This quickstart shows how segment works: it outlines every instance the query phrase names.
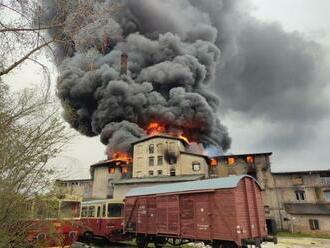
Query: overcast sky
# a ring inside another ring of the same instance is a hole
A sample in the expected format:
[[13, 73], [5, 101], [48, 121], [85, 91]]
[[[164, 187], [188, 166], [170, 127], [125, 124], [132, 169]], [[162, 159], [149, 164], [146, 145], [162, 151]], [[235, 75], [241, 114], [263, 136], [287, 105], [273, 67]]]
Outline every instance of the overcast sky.
[[[287, 171], [306, 170], [329, 169], [330, 154], [329, 150], [330, 130], [330, 118], [328, 111], [327, 99], [330, 99], [330, 85], [327, 77], [322, 84], [307, 81], [304, 90], [308, 89], [307, 93], [303, 90], [301, 95], [298, 88], [292, 89], [299, 92], [290, 92], [290, 88], [281, 89], [281, 84], [271, 89], [279, 93], [267, 96], [266, 100], [262, 100], [263, 91], [258, 94], [253, 94], [259, 91], [258, 84], [254, 90], [249, 85], [245, 84], [243, 95], [235, 95], [235, 91], [230, 88], [222, 91], [221, 97], [225, 107], [220, 114], [222, 121], [228, 128], [233, 141], [231, 150], [227, 153], [237, 153], [274, 152], [271, 159], [273, 171]], [[329, 17], [330, 1], [326, 0], [275, 0], [271, 1], [259, 0], [251, 0], [254, 5], [250, 13], [264, 23], [277, 23], [281, 25], [285, 32], [299, 32], [298, 36], [307, 41], [317, 41], [327, 52], [330, 46], [330, 22]], [[105, 147], [99, 142], [99, 138], [89, 138], [79, 135], [76, 131], [72, 130], [76, 135], [65, 151], [52, 164], [61, 168], [66, 168], [67, 173], [64, 178], [89, 178], [89, 165], [105, 158], [104, 152]], [[27, 65], [22, 68], [21, 72], [6, 78], [15, 89], [28, 85], [32, 85], [40, 80], [41, 74], [35, 66]], [[276, 36], [271, 36], [275, 33], [271, 32], [263, 34], [270, 39], [269, 46], [277, 46]], [[275, 100], [287, 99], [285, 95], [295, 98], [285, 104], [278, 104]], [[238, 101], [228, 101], [225, 97], [234, 98]], [[245, 106], [245, 102], [252, 102], [253, 104]], [[329, 73], [328, 63], [325, 70]], [[53, 78], [55, 85], [55, 68]], [[282, 32], [280, 27], [276, 32]], [[245, 35], [249, 38], [249, 32]], [[262, 36], [260, 43], [264, 41]], [[232, 97], [230, 92], [234, 92]]]

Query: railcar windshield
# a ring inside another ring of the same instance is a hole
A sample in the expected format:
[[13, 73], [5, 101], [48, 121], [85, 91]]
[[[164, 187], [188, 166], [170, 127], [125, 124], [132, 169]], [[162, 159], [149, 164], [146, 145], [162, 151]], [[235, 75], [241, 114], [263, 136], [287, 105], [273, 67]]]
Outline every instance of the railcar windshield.
[[115, 203], [111, 204], [108, 204], [108, 217], [122, 217], [123, 215], [123, 204]]

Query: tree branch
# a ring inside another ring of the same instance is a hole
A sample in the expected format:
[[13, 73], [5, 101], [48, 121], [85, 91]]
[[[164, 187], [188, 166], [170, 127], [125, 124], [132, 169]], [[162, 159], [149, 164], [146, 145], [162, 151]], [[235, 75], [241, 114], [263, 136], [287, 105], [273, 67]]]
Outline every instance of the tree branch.
[[34, 53], [46, 46], [47, 46], [53, 42], [55, 41], [53, 40], [51, 40], [38, 46], [32, 50], [20, 59], [8, 67], [8, 68], [1, 71], [0, 72], [0, 76], [4, 75], [8, 73], [15, 68], [20, 64], [26, 60], [27, 59]]

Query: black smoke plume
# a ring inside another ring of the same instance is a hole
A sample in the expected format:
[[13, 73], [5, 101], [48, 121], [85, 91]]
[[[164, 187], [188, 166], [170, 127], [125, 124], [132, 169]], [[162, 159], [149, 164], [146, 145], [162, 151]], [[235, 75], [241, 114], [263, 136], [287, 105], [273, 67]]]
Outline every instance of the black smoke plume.
[[[55, 37], [60, 35], [66, 42], [58, 44], [57, 48], [59, 75], [57, 87], [59, 97], [64, 108], [64, 117], [75, 129], [88, 136], [101, 135], [101, 141], [108, 146], [108, 154], [110, 155], [117, 151], [130, 151], [130, 143], [146, 135], [145, 130], [149, 123], [156, 121], [161, 123], [169, 130], [177, 130], [187, 136], [193, 141], [215, 146], [221, 150], [227, 150], [231, 144], [227, 130], [216, 115], [219, 103], [217, 98], [209, 89], [210, 83], [214, 81], [216, 70], [220, 62], [221, 53], [216, 41], [219, 34], [216, 26], [212, 24], [211, 16], [196, 1], [180, 0], [157, 1], [153, 0], [83, 1], [65, 1], [43, 0], [45, 11], [43, 18], [44, 22], [50, 22], [55, 19], [63, 20], [65, 25], [52, 30], [50, 34]], [[121, 74], [120, 61], [122, 53], [128, 54], [128, 74]], [[221, 1], [206, 1], [206, 5], [217, 2], [221, 5]]]

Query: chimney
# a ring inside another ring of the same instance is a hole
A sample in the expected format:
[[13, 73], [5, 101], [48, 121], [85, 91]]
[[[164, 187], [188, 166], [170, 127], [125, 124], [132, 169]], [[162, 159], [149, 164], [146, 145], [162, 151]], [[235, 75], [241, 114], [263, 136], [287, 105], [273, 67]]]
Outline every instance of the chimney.
[[121, 67], [120, 74], [123, 75], [127, 74], [128, 62], [128, 56], [127, 54], [123, 52], [121, 56]]

